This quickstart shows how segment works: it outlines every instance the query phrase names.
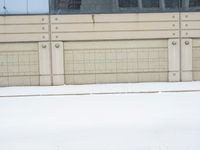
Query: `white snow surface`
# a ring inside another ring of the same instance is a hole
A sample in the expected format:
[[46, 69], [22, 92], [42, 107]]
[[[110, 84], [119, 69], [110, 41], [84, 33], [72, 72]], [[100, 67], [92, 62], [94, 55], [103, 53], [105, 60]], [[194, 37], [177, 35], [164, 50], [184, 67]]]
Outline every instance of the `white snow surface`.
[[71, 85], [61, 86], [41, 87], [43, 86], [35, 87], [12, 87], [0, 88], [0, 96], [17, 96], [24, 95], [22, 96], [31, 95], [46, 95], [50, 94], [54, 95], [65, 94], [88, 94], [109, 93], [117, 93], [122, 92], [120, 93], [139, 92], [155, 92], [170, 91], [174, 91], [195, 90], [200, 90], [200, 82], [178, 82], [176, 83], [147, 83], [127, 84], [109, 84], [89, 85]]
[[[95, 85], [69, 86], [49, 87], [18, 87], [0, 88], [0, 150], [200, 150], [200, 91], [200, 82], [189, 82], [187, 83], [153, 83], [131, 84]], [[158, 91], [157, 93], [118, 94], [121, 92], [143, 92]], [[88, 95], [58, 95], [56, 94], [68, 94], [87, 93], [91, 93]], [[109, 94], [95, 95], [95, 93], [102, 93], [107, 93], [120, 92], [117, 94]], [[8, 96], [18, 96], [20, 95], [31, 95], [33, 96], [10, 97]], [[53, 94], [57, 96], [43, 96], [46, 94]], [[182, 90], [188, 92], [173, 92]]]

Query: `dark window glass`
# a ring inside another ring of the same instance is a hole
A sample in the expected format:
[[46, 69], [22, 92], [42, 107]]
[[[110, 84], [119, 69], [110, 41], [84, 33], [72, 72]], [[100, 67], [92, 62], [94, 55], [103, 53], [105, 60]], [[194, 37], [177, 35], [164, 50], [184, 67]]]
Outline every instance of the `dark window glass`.
[[119, 7], [123, 8], [127, 8], [138, 7], [138, 0], [119, 0]]
[[179, 0], [165, 0], [165, 8], [179, 8]]
[[89, 13], [111, 13], [112, 11], [113, 5], [112, 1], [113, 2], [112, 0], [83, 0], [82, 7], [82, 12]]
[[200, 0], [190, 0], [189, 3], [189, 7], [200, 7]]
[[[52, 14], [81, 14], [110, 13], [125, 13], [130, 12], [128, 13], [141, 12], [171, 12], [176, 11], [174, 12], [183, 11], [198, 11], [200, 7], [200, 0], [50, 0], [50, 10]], [[33, 0], [31, 1], [35, 1], [37, 0]], [[12, 1], [14, 0], [9, 0]], [[42, 0], [45, 1], [47, 0]]]
[[159, 8], [160, 7], [159, 2], [159, 0], [142, 0], [143, 9], [144, 8]]
[[51, 13], [58, 14], [83, 13], [111, 13], [115, 11], [116, 13], [116, 9], [117, 3], [114, 1], [116, 0], [51, 0], [51, 9], [50, 7]]
[[[71, 11], [76, 10], [80, 10], [81, 4], [81, 0], [56, 0], [53, 4], [54, 10], [57, 11], [55, 12], [60, 14], [65, 13], [71, 10]], [[51, 9], [53, 9], [52, 7]]]
[[81, 0], [68, 0], [67, 8], [70, 9], [80, 9], [81, 4]]

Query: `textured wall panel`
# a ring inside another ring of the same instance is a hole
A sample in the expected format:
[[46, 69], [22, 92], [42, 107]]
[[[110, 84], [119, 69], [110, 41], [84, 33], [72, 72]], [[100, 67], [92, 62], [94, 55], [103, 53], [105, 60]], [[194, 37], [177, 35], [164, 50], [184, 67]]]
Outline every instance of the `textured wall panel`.
[[66, 84], [73, 84], [96, 83], [110, 83], [133, 82], [158, 81], [167, 81], [168, 66], [168, 62], [167, 41], [163, 40], [149, 40], [145, 41], [125, 41], [113, 42], [109, 41], [103, 42], [67, 42], [64, 44], [65, 72], [65, 80]]
[[38, 52], [38, 48], [37, 43], [26, 43], [28, 44], [22, 43], [10, 43], [8, 44], [0, 44], [0, 86], [10, 86], [21, 85], [19, 86], [26, 85], [39, 85], [39, 65]]
[[200, 39], [194, 39], [193, 42], [193, 80], [197, 81], [198, 80], [199, 82], [200, 78]]

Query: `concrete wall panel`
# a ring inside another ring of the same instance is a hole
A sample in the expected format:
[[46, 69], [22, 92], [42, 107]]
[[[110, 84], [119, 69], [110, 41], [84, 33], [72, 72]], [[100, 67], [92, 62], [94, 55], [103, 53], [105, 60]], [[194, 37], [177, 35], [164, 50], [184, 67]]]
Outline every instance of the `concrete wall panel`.
[[30, 42], [49, 41], [50, 39], [49, 34], [49, 21], [48, 16], [5, 16], [1, 16], [0, 19], [0, 43], [11, 42]]
[[65, 78], [65, 83], [68, 84], [109, 83], [134, 82], [167, 81], [168, 67], [168, 55], [167, 40], [141, 40], [135, 41], [131, 40], [131, 41], [119, 41], [79, 42], [65, 42], [64, 46]]
[[55, 15], [51, 17], [52, 23], [52, 41], [77, 41], [82, 40], [80, 41], [87, 40], [122, 40], [127, 39], [125, 40], [134, 39], [158, 39], [179, 38], [179, 17], [178, 13], [142, 13], [140, 14], [106, 14], [84, 15]]
[[200, 79], [200, 39], [193, 39], [193, 55], [192, 60], [193, 66], [192, 70], [193, 68], [193, 80], [195, 81], [199, 81]]
[[3, 43], [5, 44], [0, 44], [0, 86], [12, 86], [33, 85], [39, 85], [39, 62], [38, 47], [37, 43], [6, 43], [8, 44]]

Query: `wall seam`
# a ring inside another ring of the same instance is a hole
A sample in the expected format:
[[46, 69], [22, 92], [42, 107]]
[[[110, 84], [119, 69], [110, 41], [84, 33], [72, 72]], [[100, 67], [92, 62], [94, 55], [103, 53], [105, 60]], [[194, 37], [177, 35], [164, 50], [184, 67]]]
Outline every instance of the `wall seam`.
[[49, 63], [50, 67], [50, 73], [51, 83], [50, 83], [52, 87], [53, 85], [53, 71], [52, 56], [52, 49], [53, 51], [52, 42], [52, 36], [51, 21], [51, 16], [49, 13], [48, 17], [49, 23], [49, 48], [50, 52], [49, 50], [50, 58], [50, 65]]

